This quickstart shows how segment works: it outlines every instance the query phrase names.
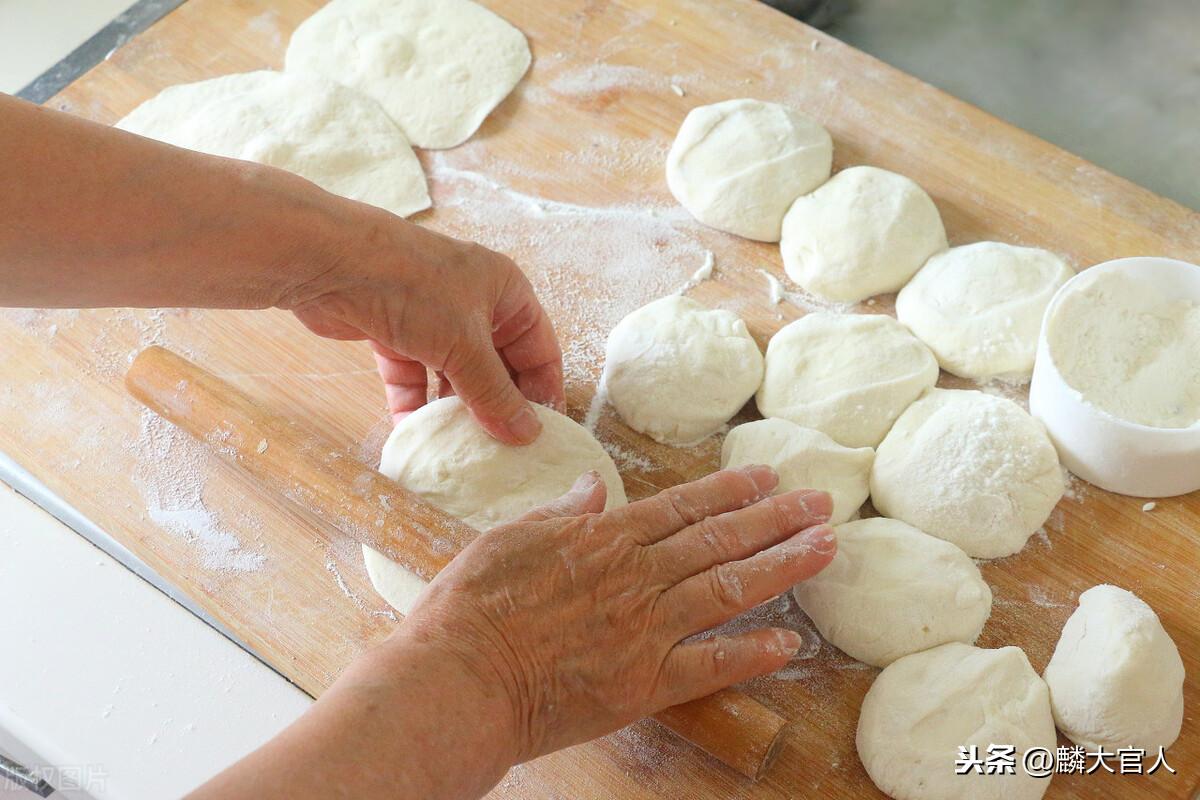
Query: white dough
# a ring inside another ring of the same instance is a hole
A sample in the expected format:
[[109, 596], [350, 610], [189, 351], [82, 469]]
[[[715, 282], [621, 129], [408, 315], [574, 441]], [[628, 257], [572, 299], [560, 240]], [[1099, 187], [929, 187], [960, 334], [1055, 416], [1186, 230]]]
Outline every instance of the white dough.
[[807, 291], [836, 302], [856, 302], [871, 296], [899, 290], [933, 254], [948, 247], [945, 231], [936, 206], [925, 192], [909, 178], [874, 167], [860, 166], [843, 170], [812, 193], [798, 198], [786, 215], [782, 224], [781, 251], [787, 274]]
[[951, 542], [977, 558], [995, 558], [1014, 554], [1045, 521], [1065, 491], [1064, 479], [1055, 450], [1041, 424], [1011, 400], [977, 391], [933, 389], [907, 409], [878, 448], [871, 475], [871, 497], [880, 514], [903, 520], [925, 532]]
[[763, 357], [743, 321], [730, 311], [708, 309], [690, 298], [672, 295], [652, 302], [630, 313], [616, 325], [608, 337], [603, 382], [608, 400], [628, 426], [663, 443], [688, 444], [712, 434], [741, 409], [757, 389], [763, 375]]
[[1110, 751], [1128, 747], [1141, 748], [1154, 757], [1160, 747], [1169, 747], [1178, 737], [1182, 724], [1184, 667], [1177, 648], [1150, 606], [1129, 591], [1110, 585], [1097, 585], [1080, 594], [1078, 608], [1067, 621], [1044, 676], [1050, 690], [1052, 707], [1057, 725], [1068, 738], [1092, 751], [1103, 745]]
[[1159, 428], [1188, 428], [1200, 423], [1200, 304], [1186, 298], [1168, 296], [1160, 288], [1117, 271], [1085, 271], [1058, 304], [1047, 323], [1046, 336], [1051, 358], [1068, 385], [1080, 393], [1088, 403], [1120, 419]]
[[301, 24], [293, 34], [285, 57], [286, 71], [318, 74], [359, 90], [378, 100], [416, 147], [441, 149], [457, 146], [472, 136], [489, 113], [509, 94], [527, 70], [532, 59], [524, 34], [497, 15], [468, 0], [332, 0]]
[[778, 494], [797, 489], [816, 489], [828, 492], [833, 501], [832, 525], [844, 522], [856, 514], [869, 494], [869, 474], [875, 452], [870, 448], [846, 448], [819, 431], [802, 427], [784, 419], [765, 419], [742, 424], [732, 429], [724, 440], [721, 455], [722, 469], [763, 463], [775, 469], [780, 479], [774, 493]]
[[[457, 396], [433, 401], [398, 423], [383, 448], [380, 471], [427, 501], [482, 532], [512, 520], [566, 492], [583, 472], [596, 469], [608, 489], [606, 509], [626, 504], [622, 481], [611, 458], [587, 430], [564, 415], [539, 405], [534, 406], [544, 430], [533, 444], [517, 447], [501, 444], [483, 431]], [[380, 595], [401, 613], [408, 613], [424, 585], [422, 579], [370, 548], [362, 548], [369, 576]]]
[[[1020, 648], [982, 649], [959, 643], [949, 643], [896, 660], [880, 673], [863, 700], [856, 737], [858, 755], [876, 787], [896, 800], [1035, 800], [1043, 796], [1052, 780], [1028, 776], [1021, 764], [1026, 750], [1036, 747], [1055, 752], [1056, 736], [1046, 684], [1036, 675]], [[955, 774], [960, 747], [976, 746], [979, 756], [985, 759], [991, 744], [1015, 746], [1015, 774]]]
[[423, 171], [404, 134], [373, 99], [323, 79], [262, 70], [169, 87], [142, 104], [116, 124], [118, 128], [192, 150], [274, 166], [298, 174], [330, 192], [378, 206], [403, 217], [431, 206]]
[[849, 655], [872, 666], [883, 667], [904, 656], [952, 641], [973, 645], [990, 613], [992, 594], [973, 561], [958, 547], [897, 520], [880, 517], [865, 519], [835, 526], [838, 549], [833, 561], [821, 572], [797, 585], [793, 591], [796, 600], [824, 638]]
[[666, 172], [668, 185], [675, 198], [700, 222], [722, 231], [765, 242], [778, 242], [783, 217], [796, 198], [811, 191], [829, 178], [832, 160], [832, 139], [826, 130], [812, 118], [779, 104], [750, 99], [736, 99], [691, 109], [684, 121], [668, 154]]
[[842, 315], [826, 313], [811, 313], [779, 330], [768, 344], [765, 362], [765, 377], [756, 397], [759, 412], [768, 417], [779, 417], [824, 432], [845, 447], [877, 446], [900, 414], [927, 389], [937, 383], [938, 367], [934, 355], [895, 319], [884, 315]]
[[997, 242], [977, 242], [935, 254], [896, 297], [897, 318], [931, 348], [943, 369], [962, 377], [980, 380], [995, 378], [1014, 381], [1027, 379], [1031, 376], [1043, 314], [1057, 289], [1075, 274], [1059, 257], [1043, 249], [1014, 246]]

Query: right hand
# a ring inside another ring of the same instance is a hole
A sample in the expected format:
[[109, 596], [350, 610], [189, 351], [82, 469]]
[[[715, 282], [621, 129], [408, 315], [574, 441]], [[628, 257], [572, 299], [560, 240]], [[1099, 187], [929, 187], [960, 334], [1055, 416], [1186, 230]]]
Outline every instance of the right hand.
[[[779, 480], [771, 468], [758, 466], [724, 471], [605, 513], [605, 485], [594, 472], [584, 475], [568, 494], [512, 523], [484, 533], [445, 568], [430, 585], [394, 639], [398, 648], [432, 648], [443, 671], [474, 676], [481, 697], [502, 698], [494, 716], [505, 720], [499, 738], [505, 740], [511, 764], [597, 737], [651, 714], [784, 666], [803, 642], [795, 631], [770, 628], [730, 636], [690, 639], [779, 594], [821, 570], [835, 556], [836, 540], [828, 521], [833, 503], [827, 493], [802, 489], [770, 497]], [[459, 683], [456, 692], [472, 691]]]

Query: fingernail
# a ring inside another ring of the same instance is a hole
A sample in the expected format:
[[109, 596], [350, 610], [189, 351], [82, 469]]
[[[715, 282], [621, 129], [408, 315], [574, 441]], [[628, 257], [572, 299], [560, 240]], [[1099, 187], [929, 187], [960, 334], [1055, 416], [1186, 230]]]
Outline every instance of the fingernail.
[[746, 466], [742, 468], [743, 472], [747, 474], [754, 483], [759, 492], [764, 494], [770, 492], [778, 485], [779, 479], [777, 474], [774, 469], [766, 465], [756, 464]]
[[832, 517], [833, 503], [831, 495], [826, 491], [806, 490], [800, 496], [800, 501], [808, 516], [823, 521], [827, 521]]
[[523, 408], [509, 419], [506, 423], [506, 427], [513, 439], [521, 444], [528, 444], [534, 441], [542, 431], [542, 426], [537, 417], [536, 413], [530, 405], [525, 404]]
[[591, 470], [579, 476], [573, 484], [569, 492], [571, 494], [584, 493], [591, 490], [597, 484], [600, 479], [599, 475], [595, 470]]
[[828, 525], [819, 525], [803, 532], [800, 536], [811, 551], [823, 555], [837, 553], [837, 540], [833, 527]]
[[783, 629], [776, 629], [777, 651], [780, 655], [794, 655], [800, 649], [804, 642], [803, 637], [798, 633], [794, 631]]

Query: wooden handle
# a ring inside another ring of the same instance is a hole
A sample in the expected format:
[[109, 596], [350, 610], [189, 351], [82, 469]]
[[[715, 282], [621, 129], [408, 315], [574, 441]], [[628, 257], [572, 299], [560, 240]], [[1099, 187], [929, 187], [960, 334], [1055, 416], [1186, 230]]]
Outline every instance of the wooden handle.
[[[262, 407], [233, 386], [177, 354], [155, 345], [140, 352], [125, 376], [126, 387], [135, 398], [259, 480], [264, 485], [357, 542], [373, 548], [427, 580], [431, 580], [450, 560], [478, 535], [474, 529], [429, 504], [375, 470], [360, 463], [323, 438]], [[735, 690], [729, 689], [655, 714], [657, 721], [744, 775], [757, 780], [775, 755], [786, 720], [755, 700]]]

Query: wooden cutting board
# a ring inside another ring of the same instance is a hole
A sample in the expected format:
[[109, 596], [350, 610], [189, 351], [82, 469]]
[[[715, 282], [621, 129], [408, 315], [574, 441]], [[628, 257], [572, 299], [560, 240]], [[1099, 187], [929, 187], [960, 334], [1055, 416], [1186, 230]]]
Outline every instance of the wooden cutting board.
[[[535, 58], [530, 74], [469, 143], [452, 151], [422, 154], [435, 204], [416, 221], [508, 252], [529, 272], [564, 341], [571, 414], [582, 420], [589, 410], [608, 329], [630, 309], [683, 285], [711, 250], [716, 274], [688, 292], [701, 302], [738, 311], [761, 343], [813, 305], [801, 297], [772, 305], [763, 272], [783, 276], [777, 248], [705, 230], [674, 205], [662, 179], [665, 153], [680, 121], [691, 107], [741, 95], [785, 102], [816, 116], [834, 135], [836, 168], [866, 162], [910, 175], [932, 193], [954, 244], [993, 239], [1054, 249], [1080, 268], [1121, 255], [1156, 254], [1200, 262], [1200, 216], [1063, 152], [752, 0], [579, 0], [554, 2], [485, 1], [529, 36]], [[318, 340], [283, 312], [103, 311], [8, 311], [0, 315], [0, 447], [198, 601], [305, 691], [318, 696], [353, 657], [394, 629], [396, 619], [370, 589], [355, 547], [329, 540], [318, 525], [267, 495], [127, 398], [119, 381], [131, 355], [144, 344], [166, 344], [237, 384], [261, 402], [319, 428], [349, 451], [373, 462], [389, 426], [366, 347]], [[1200, 776], [1200, 632], [1194, 622], [1200, 554], [1200, 497], [1163, 500], [1154, 511], [1076, 481], [1045, 527], [1018, 555], [982, 566], [996, 599], [981, 646], [1020, 645], [1040, 671], [1079, 592], [1105, 580], [1134, 590], [1156, 609], [1182, 652], [1188, 672], [1184, 733], [1168, 754], [1176, 776], [1057, 776], [1046, 797], [1191, 798]], [[755, 786], [649, 722], [517, 768], [493, 794], [506, 798], [877, 797], [854, 752], [858, 703], [876, 674], [824, 644], [792, 603], [777, 599], [734, 625], [783, 623], [808, 632], [811, 644], [781, 675], [748, 683], [746, 690], [794, 720], [794, 730], [770, 776]], [[109, 124], [167, 85], [262, 67], [280, 67], [289, 32], [320, 3], [191, 0], [49, 102], [52, 106]], [[596, 432], [613, 453], [635, 498], [716, 468], [720, 437], [690, 450], [657, 446], [599, 409]], [[888, 313], [890, 297], [853, 310]]]

